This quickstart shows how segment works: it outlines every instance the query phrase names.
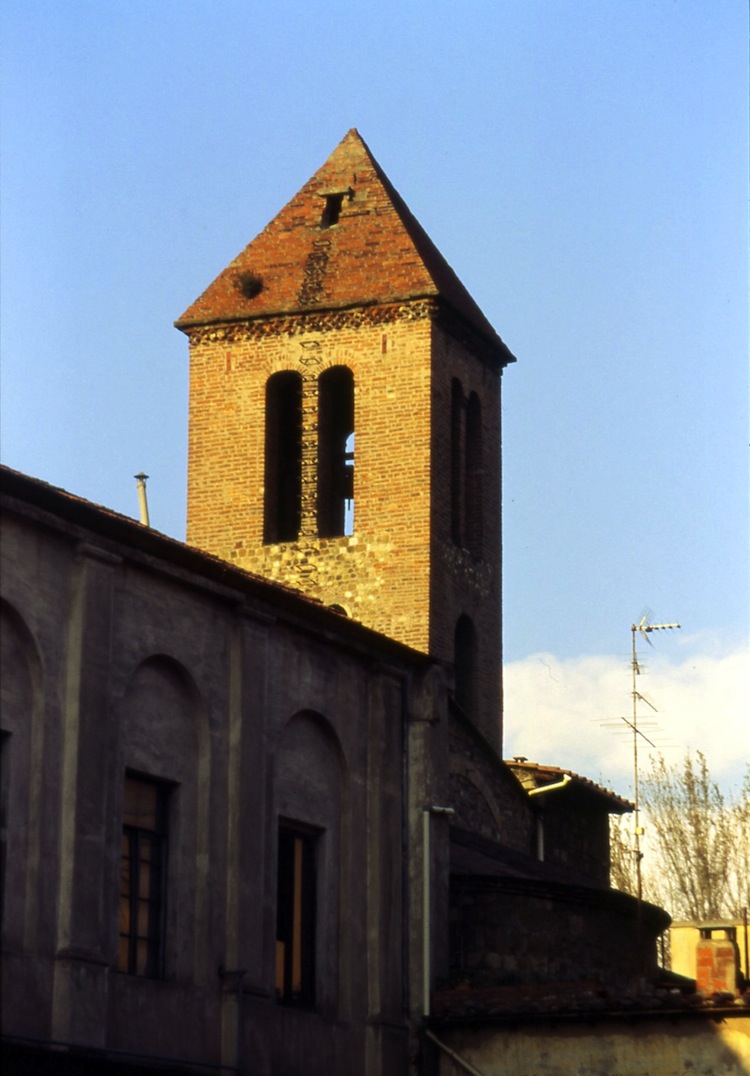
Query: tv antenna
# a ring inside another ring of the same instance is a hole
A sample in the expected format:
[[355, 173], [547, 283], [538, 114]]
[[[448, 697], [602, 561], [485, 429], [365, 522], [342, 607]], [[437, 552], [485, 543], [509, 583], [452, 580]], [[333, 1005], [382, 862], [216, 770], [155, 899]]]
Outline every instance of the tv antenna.
[[632, 648], [632, 720], [622, 719], [632, 731], [633, 737], [635, 851], [638, 901], [642, 901], [642, 879], [641, 862], [642, 858], [640, 839], [644, 832], [643, 828], [640, 824], [640, 809], [638, 755], [639, 737], [644, 740], [652, 747], [656, 747], [638, 726], [638, 703], [643, 702], [656, 712], [656, 707], [637, 690], [637, 679], [642, 673], [637, 654], [637, 636], [639, 635], [653, 648], [649, 635], [655, 631], [680, 629], [681, 625], [676, 623], [660, 624], [648, 624], [648, 614], [642, 616], [638, 624], [631, 624]]

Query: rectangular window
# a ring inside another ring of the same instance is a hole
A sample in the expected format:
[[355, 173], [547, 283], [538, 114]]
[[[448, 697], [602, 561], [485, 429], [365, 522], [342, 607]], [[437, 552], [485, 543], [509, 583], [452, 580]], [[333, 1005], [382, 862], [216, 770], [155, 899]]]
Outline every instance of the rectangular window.
[[316, 869], [317, 833], [282, 824], [279, 829], [277, 892], [276, 973], [276, 996], [281, 1003], [311, 1008], [315, 1002]]
[[167, 857], [167, 805], [169, 788], [164, 783], [128, 774], [125, 780], [120, 882], [118, 970], [129, 974], [153, 978], [162, 977], [163, 969], [166, 863]]

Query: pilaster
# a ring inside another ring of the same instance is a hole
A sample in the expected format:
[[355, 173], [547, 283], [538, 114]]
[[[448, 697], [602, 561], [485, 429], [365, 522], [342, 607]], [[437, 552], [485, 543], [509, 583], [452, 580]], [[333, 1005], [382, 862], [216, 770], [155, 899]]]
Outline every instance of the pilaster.
[[70, 616], [67, 624], [63, 712], [62, 783], [60, 797], [60, 863], [56, 960], [53, 993], [52, 1037], [58, 1041], [103, 1045], [106, 1033], [107, 978], [114, 951], [111, 924], [112, 889], [111, 852], [112, 775], [109, 771], [116, 754], [116, 731], [110, 718], [109, 676], [114, 600], [114, 570], [121, 560], [94, 546], [83, 542], [76, 551], [71, 578]]

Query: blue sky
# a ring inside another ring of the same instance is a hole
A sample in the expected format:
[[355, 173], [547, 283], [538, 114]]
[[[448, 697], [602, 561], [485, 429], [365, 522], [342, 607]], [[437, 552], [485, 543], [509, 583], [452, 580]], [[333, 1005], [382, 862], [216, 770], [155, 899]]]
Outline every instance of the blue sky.
[[[746, 686], [748, 630], [748, 18], [745, 0], [491, 0], [349, 3], [115, 0], [5, 0], [2, 9], [2, 450], [5, 463], [131, 515], [138, 514], [133, 473], [148, 472], [152, 525], [177, 537], [184, 536], [188, 346], [171, 323], [316, 170], [350, 127], [356, 126], [400, 192], [519, 359], [504, 377], [505, 633], [511, 749], [524, 750], [540, 699], [517, 688], [544, 653], [569, 680], [593, 656], [605, 656], [622, 670], [623, 705], [627, 705], [629, 625], [650, 607], [656, 620], [681, 621], [682, 634], [659, 639], [651, 689], [658, 698], [660, 662], [676, 662], [674, 674], [735, 656]], [[739, 685], [724, 717], [733, 736], [748, 728]], [[586, 705], [618, 710], [605, 694]], [[575, 759], [587, 735], [577, 728]]]

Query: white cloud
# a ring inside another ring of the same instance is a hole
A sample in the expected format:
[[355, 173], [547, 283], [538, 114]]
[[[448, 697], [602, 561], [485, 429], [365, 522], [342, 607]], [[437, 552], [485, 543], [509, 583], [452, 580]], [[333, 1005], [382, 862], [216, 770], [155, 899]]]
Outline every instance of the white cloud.
[[[534, 761], [569, 768], [630, 797], [633, 786], [633, 737], [619, 717], [632, 717], [632, 672], [627, 656], [593, 655], [564, 659], [540, 652], [504, 666], [504, 757], [523, 755]], [[660, 651], [638, 647], [645, 674], [638, 677], [638, 690], [657, 707], [658, 713], [639, 703], [639, 725], [670, 763], [680, 763], [686, 752], [700, 749], [706, 755], [711, 775], [724, 787], [737, 787], [750, 756], [750, 651], [743, 647], [720, 654], [696, 638], [680, 640], [680, 658], [673, 662]], [[640, 740], [639, 773], [647, 771], [650, 747]]]

